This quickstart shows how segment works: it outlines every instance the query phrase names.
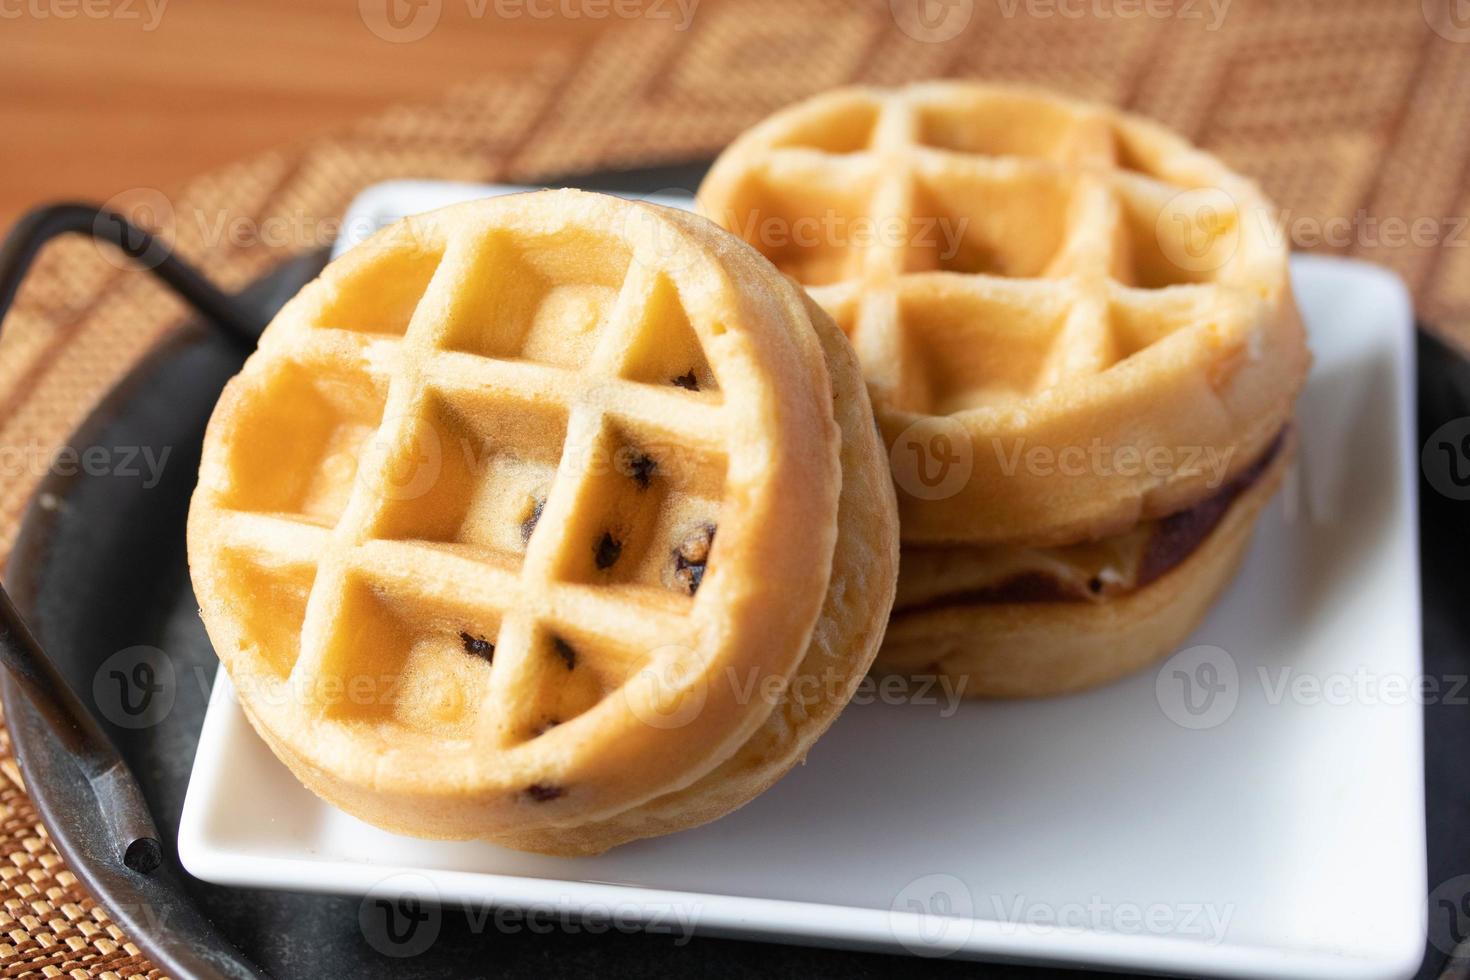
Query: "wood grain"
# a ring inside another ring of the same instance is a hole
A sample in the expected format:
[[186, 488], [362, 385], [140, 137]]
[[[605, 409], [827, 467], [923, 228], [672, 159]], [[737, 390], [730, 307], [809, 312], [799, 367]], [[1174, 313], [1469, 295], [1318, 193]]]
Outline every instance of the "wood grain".
[[[368, 29], [356, 0], [151, 0], [98, 0], [0, 0], [0, 224], [6, 225], [35, 203], [66, 197], [104, 200], [128, 188], [173, 186], [184, 179], [262, 149], [282, 145], [348, 122], [394, 101], [432, 98], [458, 82], [493, 74], [524, 72], [551, 48], [576, 53], [601, 31], [618, 29], [619, 20], [531, 16], [526, 7], [494, 0], [442, 0], [440, 20], [426, 38], [410, 43], [390, 43]], [[537, 13], [555, 13], [558, 3], [546, 3]]]

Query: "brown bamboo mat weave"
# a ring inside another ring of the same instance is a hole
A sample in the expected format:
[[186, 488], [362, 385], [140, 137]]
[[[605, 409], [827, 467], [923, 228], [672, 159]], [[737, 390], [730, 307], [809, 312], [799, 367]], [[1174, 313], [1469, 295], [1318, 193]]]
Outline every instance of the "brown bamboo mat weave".
[[[742, 0], [698, 8], [686, 31], [654, 17], [619, 24], [574, 53], [548, 53], [528, 75], [484, 74], [425, 104], [400, 106], [315, 141], [250, 159], [164, 192], [142, 191], [127, 200], [153, 204], [154, 219], [181, 251], [227, 287], [238, 288], [290, 254], [328, 242], [343, 207], [365, 185], [388, 178], [517, 179], [710, 156], [740, 130], [782, 104], [838, 84], [953, 75], [1025, 81], [1120, 104], [1156, 117], [1258, 178], [1281, 207], [1297, 248], [1362, 257], [1392, 267], [1411, 285], [1422, 317], [1444, 336], [1470, 347], [1470, 125], [1470, 27], [1437, 15], [1453, 3], [1355, 0], [1214, 0], [877, 0], [853, 5], [829, 0]], [[48, 459], [101, 394], [178, 319], [183, 309], [149, 281], [83, 241], [54, 244], [34, 269], [6, 323], [0, 361], [0, 554], [10, 548], [24, 506]], [[66, 871], [37, 821], [4, 738], [0, 741], [0, 976], [159, 976]]]

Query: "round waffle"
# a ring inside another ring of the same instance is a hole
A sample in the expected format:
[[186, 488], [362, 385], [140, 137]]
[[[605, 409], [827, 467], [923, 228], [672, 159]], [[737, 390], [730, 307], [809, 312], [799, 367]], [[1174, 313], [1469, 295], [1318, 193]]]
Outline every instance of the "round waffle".
[[1289, 433], [1234, 481], [1191, 509], [1164, 519], [1145, 521], [1122, 535], [1077, 545], [1049, 548], [937, 546], [904, 548], [897, 601], [875, 672], [946, 677], [964, 697], [1030, 697], [1062, 694], [1109, 683], [1177, 649], [1200, 621], [1237, 570], [1260, 514], [1280, 484], [1293, 454]]
[[1274, 439], [1286, 423], [1309, 360], [1286, 278], [1286, 242], [1256, 186], [1156, 124], [1106, 108], [1026, 90], [967, 83], [925, 83], [896, 90], [844, 89], [800, 103], [758, 124], [725, 150], [699, 191], [702, 211], [752, 244], [810, 291], [852, 338], [892, 457], [905, 542], [1063, 544], [1118, 533], [1141, 519], [1166, 515], [1205, 497], [1214, 459], [1244, 466]]
[[[561, 190], [481, 201], [401, 221], [345, 255], [282, 310], [211, 418], [188, 528], [191, 572], [208, 632], [256, 729], [311, 790], [372, 824], [422, 837], [482, 838], [553, 853], [582, 853], [709, 820], [751, 798], [788, 768], [839, 710], [871, 660], [893, 592], [897, 521], [877, 436], [851, 419], [867, 410], [854, 362], [827, 358], [811, 311], [796, 290], [753, 252], [694, 215]], [[786, 692], [819, 646], [838, 675], [821, 710], [791, 708]], [[766, 749], [738, 769], [720, 767], [754, 743]], [[855, 518], [839, 535], [838, 508]]]
[[[576, 852], [592, 854], [631, 839], [680, 829], [716, 818], [754, 798], [800, 760], [850, 700], [877, 653], [893, 603], [899, 558], [896, 502], [855, 355], [832, 319], [808, 299], [810, 316], [828, 359], [835, 413], [842, 432], [842, 487], [838, 504], [838, 536], [827, 595], [813, 637], [789, 684], [771, 701], [775, 706], [760, 729], [724, 762], [690, 786], [655, 799], [608, 820], [576, 827]], [[516, 845], [531, 850], [568, 852], [566, 835], [531, 833], [521, 836]]]

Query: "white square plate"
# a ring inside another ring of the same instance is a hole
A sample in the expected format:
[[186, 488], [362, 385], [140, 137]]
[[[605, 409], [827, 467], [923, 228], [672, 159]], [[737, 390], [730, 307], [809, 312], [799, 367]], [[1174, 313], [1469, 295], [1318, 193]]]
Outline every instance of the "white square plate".
[[[544, 858], [477, 843], [428, 843], [381, 832], [332, 809], [302, 788], [250, 729], [223, 674], [213, 692], [182, 817], [179, 854], [192, 874], [216, 883], [356, 894], [410, 894], [479, 908], [520, 906], [652, 921], [661, 928], [920, 953], [1256, 977], [1383, 978], [1411, 976], [1422, 956], [1425, 873], [1421, 709], [1410, 694], [1421, 664], [1411, 307], [1401, 282], [1375, 266], [1340, 260], [1298, 257], [1292, 274], [1317, 361], [1299, 411], [1302, 456], [1286, 488], [1266, 514], [1238, 579], [1179, 656], [1120, 683], [1087, 694], [1032, 703], [890, 704], [870, 695], [850, 707], [802, 766], [749, 806], [706, 827], [583, 859]], [[398, 182], [367, 190], [348, 215], [347, 236], [356, 240], [385, 220], [505, 188]]]

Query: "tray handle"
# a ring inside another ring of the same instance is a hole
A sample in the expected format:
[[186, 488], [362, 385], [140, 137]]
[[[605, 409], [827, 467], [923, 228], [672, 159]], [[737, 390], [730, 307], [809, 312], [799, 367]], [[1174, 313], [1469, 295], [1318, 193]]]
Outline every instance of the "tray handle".
[[[163, 849], [158, 831], [138, 782], [116, 747], [49, 658], [4, 589], [0, 585], [0, 660], [33, 704], [50, 732], [73, 756], [85, 776], [112, 835], [114, 852], [125, 867], [147, 876], [163, 864]], [[42, 246], [64, 234], [82, 234], [116, 247], [157, 277], [236, 344], [251, 348], [271, 316], [269, 311], [216, 288], [198, 270], [175, 256], [167, 243], [110, 210], [81, 203], [62, 203], [32, 210], [19, 221], [0, 246], [0, 325], [11, 306], [20, 286]]]

